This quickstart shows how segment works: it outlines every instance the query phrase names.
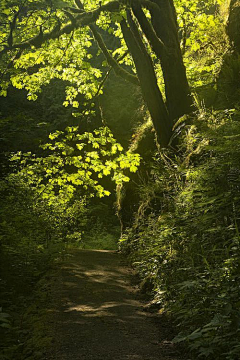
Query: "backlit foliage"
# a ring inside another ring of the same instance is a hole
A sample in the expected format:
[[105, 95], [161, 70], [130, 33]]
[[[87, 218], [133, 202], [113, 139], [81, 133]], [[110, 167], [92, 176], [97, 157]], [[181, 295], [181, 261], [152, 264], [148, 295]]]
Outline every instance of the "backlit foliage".
[[95, 192], [98, 197], [109, 196], [110, 192], [103, 187], [99, 182], [103, 177], [110, 176], [116, 184], [129, 181], [129, 177], [123, 173], [127, 168], [131, 172], [136, 172], [140, 162], [140, 156], [131, 152], [123, 153], [123, 147], [116, 141], [108, 128], [100, 128], [92, 133], [86, 133], [80, 134], [77, 127], [67, 127], [66, 132], [58, 131], [49, 135], [50, 142], [41, 146], [46, 152], [46, 156], [40, 157], [36, 157], [30, 153], [21, 155], [21, 153], [15, 154], [11, 159], [12, 161], [20, 159], [23, 167], [20, 173], [32, 186], [36, 187], [43, 199], [49, 199], [50, 203], [57, 195], [58, 201], [64, 202], [72, 197], [74, 193], [78, 188], [82, 189], [83, 195], [93, 197]]

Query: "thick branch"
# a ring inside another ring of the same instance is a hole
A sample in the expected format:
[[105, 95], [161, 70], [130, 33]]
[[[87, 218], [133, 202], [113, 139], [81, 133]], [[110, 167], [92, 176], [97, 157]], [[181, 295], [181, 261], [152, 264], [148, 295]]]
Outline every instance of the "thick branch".
[[[149, 10], [150, 10], [150, 9], [154, 11], [154, 10], [158, 10], [159, 8], [157, 4], [149, 0], [132, 0], [131, 3], [132, 6], [139, 5], [140, 5], [144, 7]], [[165, 0], [160, 0], [163, 1], [167, 1]]]
[[[19, 49], [23, 50], [26, 49], [31, 48], [31, 46], [35, 46], [36, 48], [40, 48], [46, 41], [51, 39], [55, 39], [64, 34], [70, 34], [74, 29], [89, 25], [96, 21], [100, 17], [101, 12], [106, 11], [110, 12], [119, 11], [121, 4], [117, 1], [111, 1], [95, 10], [90, 12], [85, 12], [78, 15], [71, 22], [71, 23], [66, 25], [58, 32], [54, 29], [48, 33], [44, 33], [39, 36], [40, 34], [33, 38], [27, 41], [20, 43], [13, 44], [11, 47], [5, 47], [0, 53], [0, 58], [6, 53], [10, 50]], [[36, 37], [38, 41], [36, 43]]]
[[10, 25], [10, 31], [7, 41], [9, 48], [11, 48], [13, 43], [13, 31], [15, 30], [18, 14], [19, 16], [19, 10], [14, 16], [12, 23]]
[[166, 48], [164, 44], [161, 39], [159, 39], [153, 27], [145, 15], [141, 7], [137, 4], [132, 7], [133, 12], [137, 19], [143, 31], [151, 46], [153, 50], [156, 54], [159, 59], [161, 58], [164, 51], [166, 51]]
[[[41, 40], [39, 35], [36, 43], [36, 37], [32, 38], [27, 41], [20, 43], [13, 44], [11, 47], [7, 46], [0, 52], [0, 59], [6, 53], [10, 50], [16, 49], [20, 49], [22, 50], [27, 49], [32, 47], [30, 46], [34, 46], [39, 49], [47, 40], [54, 39], [58, 38], [60, 35], [67, 34], [71, 33], [75, 28], [80, 28], [80, 27], [89, 25], [95, 22], [99, 17], [101, 13], [105, 11], [112, 12], [119, 11], [122, 5], [126, 5], [126, 1], [122, 0], [118, 1], [114, 0], [106, 4], [101, 6], [98, 8], [90, 12], [84, 12], [79, 14], [72, 19], [71, 23], [66, 25], [57, 32], [55, 28], [51, 32], [41, 34]], [[154, 10], [159, 7], [155, 3], [149, 0], [132, 0], [132, 4], [140, 4], [146, 8]], [[80, 6], [81, 2], [79, 1]]]
[[146, 50], [146, 48], [143, 42], [143, 40], [140, 34], [136, 24], [132, 17], [130, 10], [127, 10], [127, 17], [128, 23], [130, 27], [131, 31], [134, 36], [136, 41], [138, 44], [138, 45], [145, 57], [150, 59], [148, 54]]
[[122, 68], [118, 63], [111, 55], [108, 50], [101, 36], [94, 25], [90, 25], [90, 28], [93, 34], [95, 39], [97, 42], [99, 47], [103, 53], [109, 65], [110, 66], [114, 69], [115, 73], [123, 78], [128, 81], [134, 84], [139, 86], [139, 82], [137, 77], [136, 76], [131, 74], [127, 71]]

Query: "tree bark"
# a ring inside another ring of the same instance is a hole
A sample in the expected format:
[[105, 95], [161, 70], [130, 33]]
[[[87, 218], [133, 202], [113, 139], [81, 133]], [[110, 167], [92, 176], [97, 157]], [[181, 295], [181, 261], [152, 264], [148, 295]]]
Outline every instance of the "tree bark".
[[137, 27], [131, 16], [130, 12], [128, 12], [128, 23], [131, 27], [128, 27], [125, 21], [120, 22], [124, 38], [133, 58], [135, 65], [141, 88], [143, 96], [149, 110], [156, 133], [159, 144], [164, 147], [168, 145], [172, 132], [172, 123], [163, 100], [162, 95], [158, 86], [156, 77], [152, 61], [150, 55], [148, 54]]
[[231, 0], [229, 10], [229, 15], [227, 27], [227, 32], [230, 40], [233, 44], [235, 51], [236, 52], [240, 54], [240, 0]]
[[[173, 121], [183, 115], [191, 112], [194, 110], [193, 101], [186, 75], [186, 70], [184, 65], [178, 37], [178, 30], [177, 19], [174, 5], [172, 0], [152, 0], [159, 8], [150, 9], [152, 26], [157, 36], [165, 46], [160, 52], [159, 50], [150, 39], [149, 35], [146, 32], [145, 34], [151, 44], [154, 51], [160, 59], [164, 78], [167, 106], [170, 118]], [[139, 22], [144, 32], [144, 26], [142, 16], [141, 17], [136, 13]]]

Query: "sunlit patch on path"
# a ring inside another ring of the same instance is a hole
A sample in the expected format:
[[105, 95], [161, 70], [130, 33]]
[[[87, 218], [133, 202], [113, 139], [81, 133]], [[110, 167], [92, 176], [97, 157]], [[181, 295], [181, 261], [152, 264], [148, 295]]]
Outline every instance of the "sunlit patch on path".
[[54, 337], [55, 344], [53, 354], [48, 359], [63, 360], [169, 360], [178, 360], [172, 349], [166, 351], [164, 343], [160, 341], [160, 335], [155, 316], [142, 311], [143, 305], [136, 295], [136, 290], [131, 286], [129, 269], [124, 266], [121, 255], [111, 251], [92, 251], [80, 250], [72, 253], [63, 266], [60, 280], [61, 284], [56, 294], [59, 298], [60, 303]]

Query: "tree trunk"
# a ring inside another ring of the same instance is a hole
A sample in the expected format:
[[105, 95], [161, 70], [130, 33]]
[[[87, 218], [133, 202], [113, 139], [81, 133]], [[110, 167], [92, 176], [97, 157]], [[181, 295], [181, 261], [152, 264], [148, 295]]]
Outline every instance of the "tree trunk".
[[135, 65], [141, 88], [143, 96], [149, 110], [156, 133], [159, 144], [164, 147], [167, 146], [171, 137], [173, 124], [170, 118], [162, 97], [162, 95], [158, 86], [153, 64], [150, 55], [148, 54], [137, 27], [131, 16], [130, 12], [128, 12], [128, 23], [131, 27], [129, 28], [124, 20], [121, 25], [124, 38], [133, 58]]
[[231, 0], [230, 5], [229, 11], [229, 15], [227, 27], [227, 32], [231, 42], [232, 42], [236, 52], [240, 54], [240, 0]]
[[172, 0], [152, 0], [157, 5], [159, 10], [155, 9], [150, 9], [152, 26], [157, 36], [162, 42], [164, 45], [164, 51], [158, 54], [155, 46], [154, 50], [160, 59], [162, 68], [165, 85], [165, 89], [168, 112], [171, 120], [177, 119], [183, 115], [192, 112], [194, 108], [189, 86], [186, 75], [186, 70], [184, 65], [178, 37], [178, 30], [177, 19], [174, 5]]

